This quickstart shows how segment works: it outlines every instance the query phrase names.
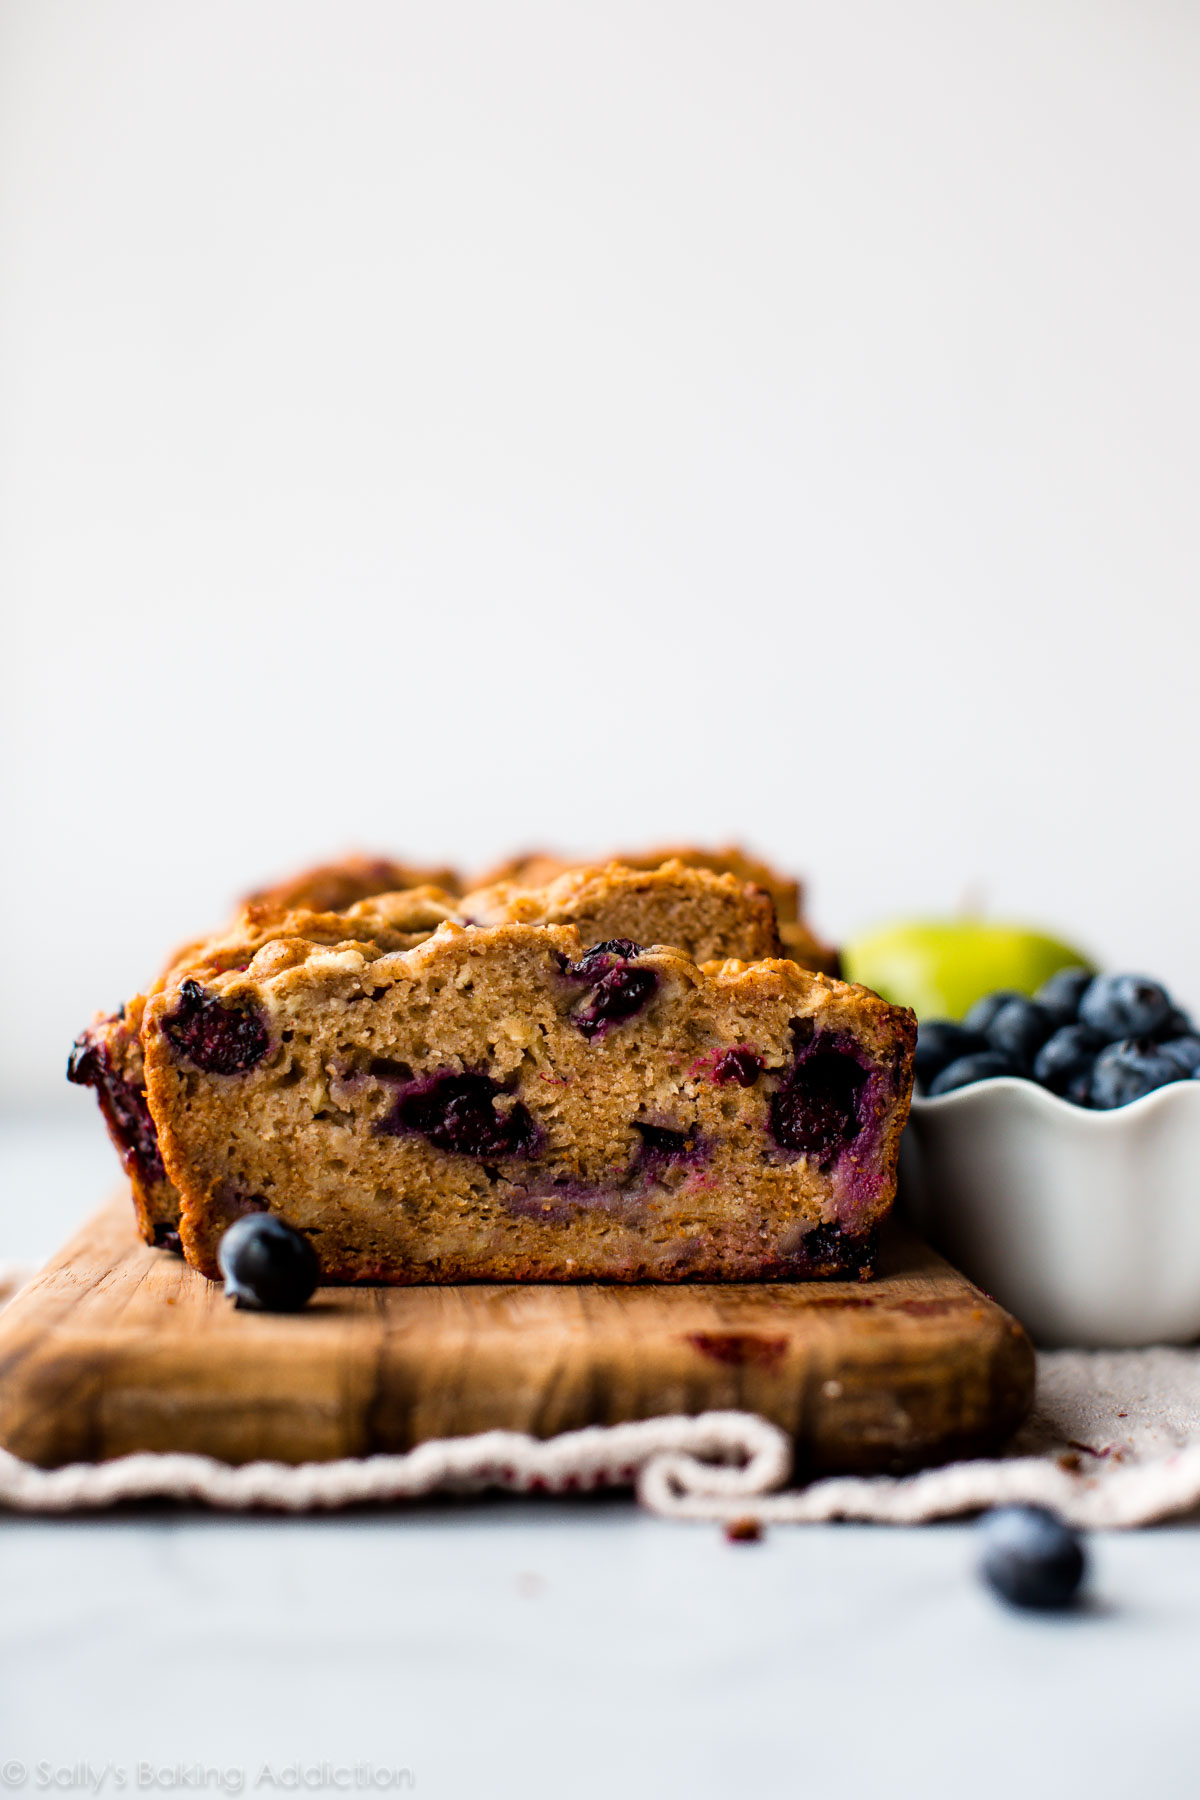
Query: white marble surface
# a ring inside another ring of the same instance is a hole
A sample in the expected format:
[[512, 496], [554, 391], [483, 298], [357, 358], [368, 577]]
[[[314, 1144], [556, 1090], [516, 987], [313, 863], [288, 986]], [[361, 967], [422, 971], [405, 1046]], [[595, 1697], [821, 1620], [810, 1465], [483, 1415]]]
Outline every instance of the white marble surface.
[[[185, 1791], [203, 1764], [211, 1792], [277, 1793], [295, 1766], [329, 1765], [321, 1791], [332, 1793], [337, 1769], [411, 1770], [416, 1794], [459, 1797], [772, 1796], [963, 1795], [1194, 1795], [1197, 1784], [1192, 1713], [1200, 1586], [1196, 1531], [1187, 1525], [1095, 1539], [1093, 1604], [1072, 1617], [1033, 1619], [1001, 1610], [973, 1579], [973, 1527], [774, 1529], [760, 1545], [728, 1546], [714, 1527], [669, 1524], [641, 1514], [631, 1502], [488, 1500], [327, 1519], [234, 1519], [160, 1507], [89, 1520], [0, 1521], [0, 1790], [25, 1765], [10, 1793], [89, 1792], [119, 1793]], [[0, 1250], [28, 1255], [47, 1248], [104, 1189], [111, 1169], [90, 1119], [0, 1133]]]

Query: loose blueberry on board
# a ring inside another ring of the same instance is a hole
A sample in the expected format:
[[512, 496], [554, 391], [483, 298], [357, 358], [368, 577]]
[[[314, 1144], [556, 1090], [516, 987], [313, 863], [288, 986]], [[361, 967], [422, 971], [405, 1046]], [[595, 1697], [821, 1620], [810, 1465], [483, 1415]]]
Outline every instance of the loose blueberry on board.
[[226, 1002], [207, 992], [193, 979], [182, 981], [175, 1010], [163, 1020], [163, 1027], [170, 1044], [198, 1069], [210, 1074], [229, 1075], [246, 1072], [258, 1064], [266, 1054], [271, 1040], [268, 1028], [257, 1008], [248, 1003]]
[[927, 1088], [944, 1067], [960, 1057], [987, 1049], [987, 1043], [983, 1035], [953, 1021], [937, 1019], [919, 1022], [914, 1064], [916, 1077], [922, 1088]]
[[1036, 990], [1034, 998], [1060, 1027], [1077, 1022], [1079, 1002], [1094, 978], [1091, 971], [1081, 966], [1060, 970]]
[[1129, 1104], [1162, 1087], [1183, 1078], [1177, 1064], [1166, 1052], [1165, 1047], [1148, 1038], [1125, 1038], [1107, 1046], [1096, 1057], [1088, 1093], [1090, 1105], [1101, 1110], [1109, 1110]]
[[306, 1238], [270, 1213], [243, 1215], [223, 1234], [218, 1249], [218, 1263], [225, 1280], [225, 1293], [239, 1308], [277, 1312], [298, 1311], [308, 1301], [319, 1282], [320, 1270], [317, 1256]]
[[928, 1090], [929, 1097], [933, 1098], [994, 1077], [1018, 1075], [1019, 1071], [1007, 1057], [997, 1051], [988, 1050], [961, 1057], [947, 1065], [932, 1081]]
[[991, 1590], [1014, 1607], [1054, 1611], [1068, 1606], [1077, 1596], [1088, 1564], [1081, 1536], [1049, 1510], [1029, 1505], [1015, 1505], [998, 1508], [985, 1515], [978, 1528], [982, 1542], [979, 1570]]
[[1170, 997], [1160, 984], [1146, 977], [1133, 974], [1097, 975], [1082, 997], [1079, 1006], [1079, 1020], [1095, 1030], [1108, 1042], [1152, 1035], [1162, 1027], [1173, 1009]]
[[1200, 1037], [1188, 1034], [1160, 1042], [1161, 1053], [1175, 1064], [1183, 1076], [1193, 1076], [1200, 1070]]
[[1102, 1039], [1085, 1025], [1071, 1023], [1061, 1027], [1050, 1036], [1038, 1052], [1033, 1064], [1033, 1079], [1057, 1094], [1069, 1096], [1077, 1083], [1083, 1083], [1081, 1092], [1086, 1095], [1093, 1064], [1098, 1051], [1104, 1047]]
[[1015, 995], [994, 1012], [986, 1032], [988, 1047], [1008, 1057], [1016, 1067], [1026, 1071], [1032, 1068], [1035, 1057], [1053, 1029], [1052, 1018], [1036, 1001]]

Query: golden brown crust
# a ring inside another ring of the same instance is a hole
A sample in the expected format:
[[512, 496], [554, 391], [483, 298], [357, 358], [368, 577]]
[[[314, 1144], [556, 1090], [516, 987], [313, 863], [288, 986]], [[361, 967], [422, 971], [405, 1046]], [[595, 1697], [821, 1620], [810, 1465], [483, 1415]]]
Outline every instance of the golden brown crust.
[[[802, 916], [803, 886], [795, 879], [733, 844], [716, 848], [686, 845], [666, 846], [635, 852], [622, 852], [612, 860], [635, 870], [652, 870], [671, 862], [720, 875], [726, 875], [764, 890], [773, 900], [783, 952], [805, 968], [837, 976], [841, 972], [837, 949], [822, 939]], [[587, 866], [576, 860], [541, 851], [531, 851], [509, 859], [476, 878], [475, 889], [489, 889], [501, 884], [530, 888], [546, 887], [569, 872]]]
[[770, 898], [758, 888], [736, 878], [672, 861], [645, 871], [617, 863], [567, 871], [540, 888], [505, 881], [463, 896], [462, 912], [477, 924], [528, 923], [575, 926], [586, 945], [617, 938], [644, 944], [671, 944], [696, 962], [731, 956], [749, 961], [780, 955], [782, 947]]
[[[801, 883], [734, 845], [713, 848], [691, 845], [671, 845], [633, 852], [621, 851], [606, 859], [634, 869], [653, 870], [670, 861], [719, 874], [728, 874], [765, 890], [771, 897], [780, 922], [798, 918], [802, 899]], [[543, 851], [529, 851], [508, 859], [477, 876], [473, 885], [482, 889], [504, 881], [531, 887], [546, 886], [567, 872], [590, 865], [585, 860]], [[597, 859], [591, 859], [591, 866], [597, 866]]]
[[459, 873], [450, 867], [425, 867], [357, 853], [326, 864], [314, 866], [250, 893], [241, 905], [255, 910], [259, 918], [299, 911], [322, 913], [343, 911], [361, 901], [383, 893], [426, 887], [436, 888], [453, 894], [461, 891]]

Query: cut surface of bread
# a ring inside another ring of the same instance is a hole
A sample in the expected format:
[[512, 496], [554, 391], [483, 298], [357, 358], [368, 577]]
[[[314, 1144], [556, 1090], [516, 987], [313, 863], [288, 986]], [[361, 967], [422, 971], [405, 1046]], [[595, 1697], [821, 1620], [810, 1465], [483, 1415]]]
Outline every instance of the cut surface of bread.
[[[158, 993], [171, 978], [186, 972], [199, 981], [248, 964], [261, 947], [277, 939], [300, 939], [320, 947], [356, 940], [384, 952], [412, 949], [445, 922], [574, 924], [587, 945], [618, 937], [673, 944], [694, 961], [732, 957], [751, 961], [781, 953], [771, 903], [760, 890], [734, 878], [675, 864], [647, 873], [616, 865], [574, 871], [541, 890], [509, 885], [461, 898], [431, 885], [372, 895], [338, 912], [284, 909], [271, 902], [247, 902], [229, 927], [181, 948], [149, 992]], [[69, 1071], [71, 1081], [95, 1087], [109, 1133], [131, 1183], [139, 1231], [147, 1242], [176, 1247], [180, 1212], [179, 1196], [159, 1156], [154, 1122], [146, 1106], [141, 1030], [147, 995], [137, 995], [116, 1014], [98, 1018], [77, 1040]]]
[[312, 1242], [327, 1281], [758, 1279], [844, 1272], [868, 1265], [873, 1231], [894, 1197], [897, 1146], [911, 1092], [912, 1017], [865, 991], [802, 970], [788, 960], [698, 965], [671, 948], [618, 943], [589, 948], [573, 927], [515, 924], [472, 928], [448, 922], [414, 949], [385, 952], [366, 942], [324, 947], [299, 937], [273, 939], [241, 966], [199, 979], [177, 972], [147, 1004], [143, 1032], [148, 1098], [167, 1172], [183, 1197], [181, 1237], [189, 1262], [213, 1277], [221, 1233], [245, 1211], [273, 1211]]
[[[112, 1015], [99, 1015], [76, 1039], [68, 1064], [68, 1079], [77, 1085], [94, 1087], [108, 1132], [130, 1182], [138, 1230], [145, 1242], [169, 1249], [179, 1248], [180, 1197], [162, 1162], [154, 1121], [148, 1109], [141, 1035], [148, 995], [138, 994]], [[229, 969], [247, 966], [254, 953], [280, 935], [301, 936], [317, 946], [364, 940], [382, 950], [402, 950], [421, 942], [447, 917], [456, 917], [454, 898], [435, 888], [425, 887], [363, 901], [341, 913], [293, 912], [262, 917], [255, 908], [245, 908], [236, 924], [211, 937], [180, 948], [148, 994], [159, 993], [171, 978], [188, 970], [201, 981]]]

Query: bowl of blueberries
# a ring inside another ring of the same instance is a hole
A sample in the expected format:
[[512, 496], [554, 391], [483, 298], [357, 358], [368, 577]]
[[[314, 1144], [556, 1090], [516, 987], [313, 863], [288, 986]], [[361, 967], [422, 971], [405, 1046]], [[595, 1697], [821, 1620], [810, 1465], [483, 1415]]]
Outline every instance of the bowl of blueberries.
[[921, 1021], [916, 1056], [917, 1089], [902, 1152], [902, 1205], [924, 1234], [1046, 1346], [1114, 1347], [1189, 1342], [1200, 1336], [1200, 1034], [1161, 984], [1144, 976], [1067, 968], [1029, 996], [1005, 989], [983, 996], [962, 1019]]

